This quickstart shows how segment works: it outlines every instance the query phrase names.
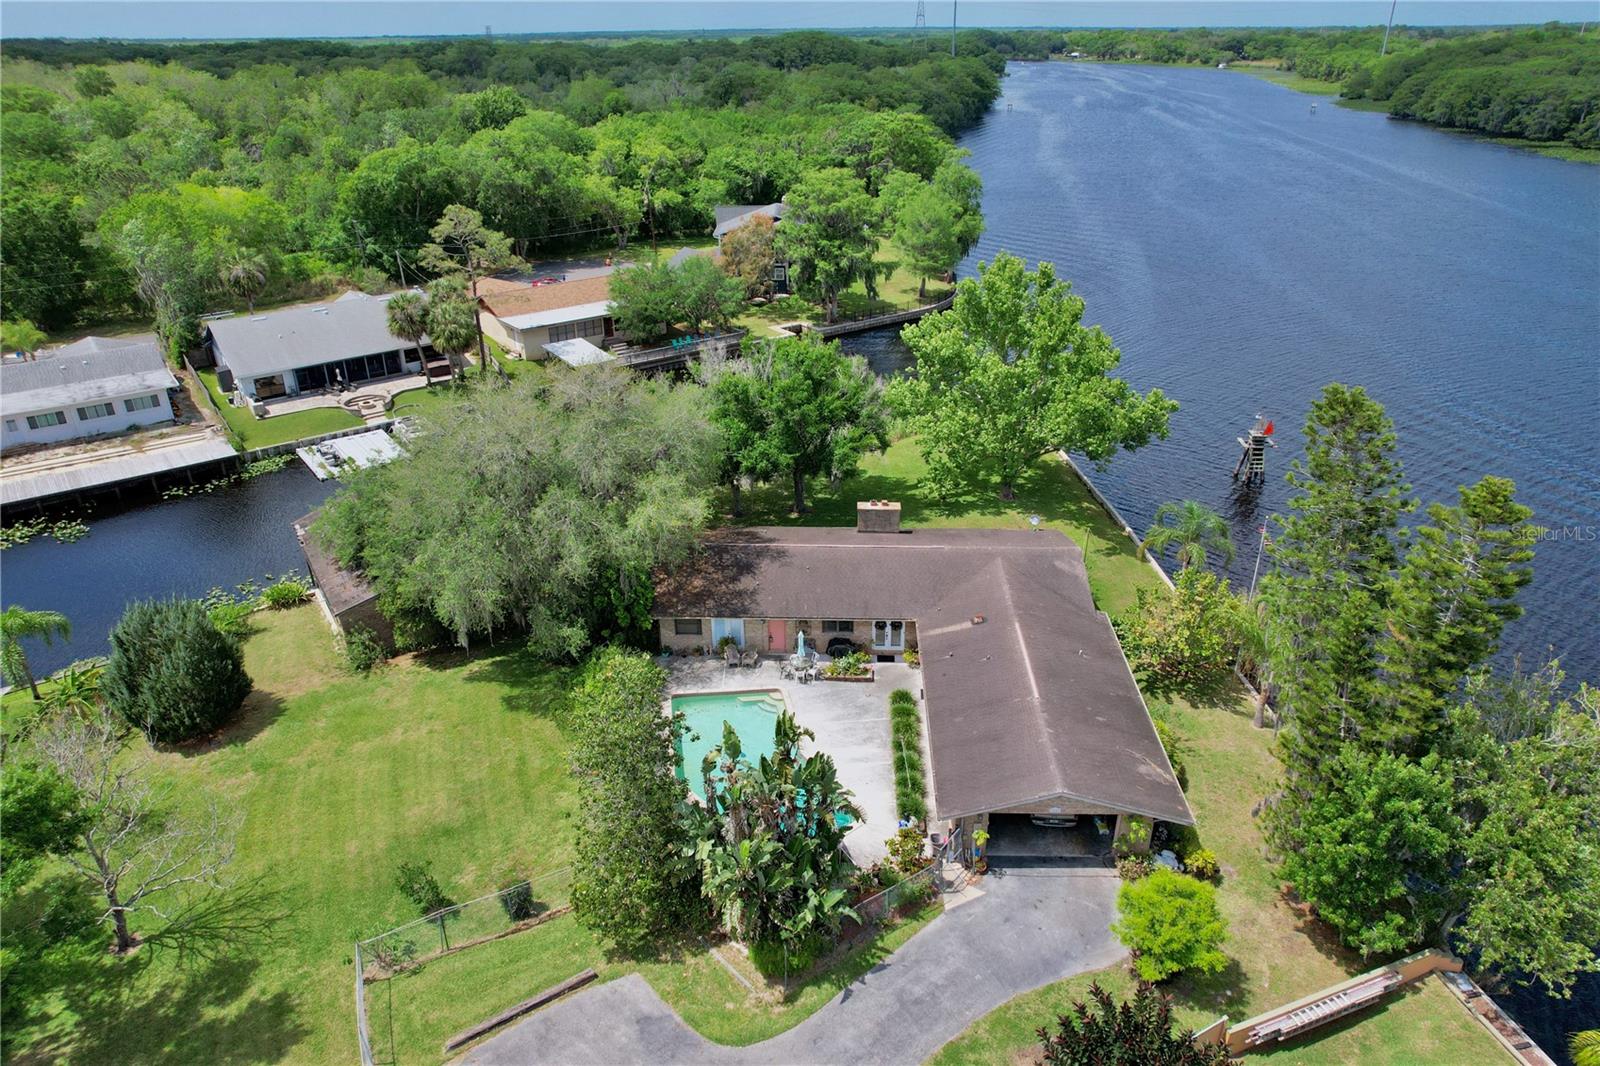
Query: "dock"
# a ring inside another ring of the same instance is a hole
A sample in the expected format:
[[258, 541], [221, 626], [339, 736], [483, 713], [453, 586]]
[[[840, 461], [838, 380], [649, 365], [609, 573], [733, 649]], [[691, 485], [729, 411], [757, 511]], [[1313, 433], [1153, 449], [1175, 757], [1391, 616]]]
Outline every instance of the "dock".
[[0, 477], [0, 505], [8, 509], [18, 507], [40, 507], [52, 501], [79, 495], [118, 490], [146, 480], [164, 479], [178, 473], [237, 458], [237, 452], [219, 434], [200, 440], [188, 439], [166, 446], [155, 440], [142, 447], [119, 449], [115, 454], [56, 464], [34, 464], [38, 470], [28, 470], [13, 477]]
[[344, 471], [384, 464], [405, 453], [399, 444], [383, 428], [368, 431], [296, 448], [296, 454], [319, 480], [328, 480], [340, 476]]
[[943, 299], [924, 305], [907, 308], [867, 314], [830, 324], [807, 327], [807, 332], [816, 334], [824, 339], [829, 339], [912, 322], [928, 314], [945, 311], [952, 306], [954, 294]]

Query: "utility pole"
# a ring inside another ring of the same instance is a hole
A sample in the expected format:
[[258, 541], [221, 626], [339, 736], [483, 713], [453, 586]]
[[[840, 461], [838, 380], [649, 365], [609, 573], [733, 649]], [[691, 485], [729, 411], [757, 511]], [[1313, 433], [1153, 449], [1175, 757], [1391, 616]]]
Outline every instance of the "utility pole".
[[925, 0], [918, 0], [915, 13], [914, 28], [918, 30], [926, 30], [926, 15]]
[[1380, 58], [1386, 55], [1387, 45], [1392, 27], [1397, 0], [1391, 0], [1391, 9], [1380, 52]]
[[956, 35], [958, 0], [952, 0], [952, 26], [951, 49], [951, 57], [956, 58]]

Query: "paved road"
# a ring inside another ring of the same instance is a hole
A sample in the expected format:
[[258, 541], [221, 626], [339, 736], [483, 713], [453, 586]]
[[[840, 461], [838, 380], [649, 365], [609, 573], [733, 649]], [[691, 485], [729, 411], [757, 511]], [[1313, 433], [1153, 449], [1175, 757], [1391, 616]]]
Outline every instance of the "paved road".
[[983, 879], [984, 895], [943, 914], [886, 961], [848, 987], [800, 1026], [762, 1043], [739, 1049], [712, 1044], [683, 1023], [642, 977], [633, 975], [578, 993], [479, 1046], [464, 1059], [473, 1066], [523, 1066], [527, 1064], [784, 1064], [919, 1064], [982, 1015], [1025, 990], [1116, 962], [1125, 953], [1110, 932], [1118, 883], [1115, 872], [1016, 867]]

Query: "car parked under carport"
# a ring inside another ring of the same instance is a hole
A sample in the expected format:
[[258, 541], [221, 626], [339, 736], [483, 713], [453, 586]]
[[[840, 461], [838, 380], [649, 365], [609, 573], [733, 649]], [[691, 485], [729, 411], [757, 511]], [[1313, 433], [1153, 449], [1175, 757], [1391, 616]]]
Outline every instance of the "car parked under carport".
[[990, 816], [987, 854], [991, 865], [1004, 865], [1009, 862], [1046, 863], [1066, 865], [1112, 866], [1112, 830], [1115, 818], [1101, 816], [1088, 815], [1078, 816], [1071, 826], [1040, 824], [1067, 820], [1073, 816], [1036, 816], [1024, 814], [995, 814]]

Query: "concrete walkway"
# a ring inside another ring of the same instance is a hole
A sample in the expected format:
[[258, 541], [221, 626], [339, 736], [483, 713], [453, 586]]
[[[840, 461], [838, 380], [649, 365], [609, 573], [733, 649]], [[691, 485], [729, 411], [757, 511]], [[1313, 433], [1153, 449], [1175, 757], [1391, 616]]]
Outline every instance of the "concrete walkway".
[[995, 871], [979, 883], [984, 894], [946, 912], [884, 962], [842, 991], [818, 1012], [789, 1031], [756, 1045], [736, 1049], [711, 1043], [688, 1027], [638, 974], [583, 991], [540, 1012], [470, 1052], [463, 1061], [474, 1066], [521, 1066], [525, 1064], [784, 1064], [919, 1064], [982, 1016], [1020, 993], [1069, 976], [1114, 964], [1126, 954], [1109, 930], [1119, 881], [1113, 872], [1019, 867]]

